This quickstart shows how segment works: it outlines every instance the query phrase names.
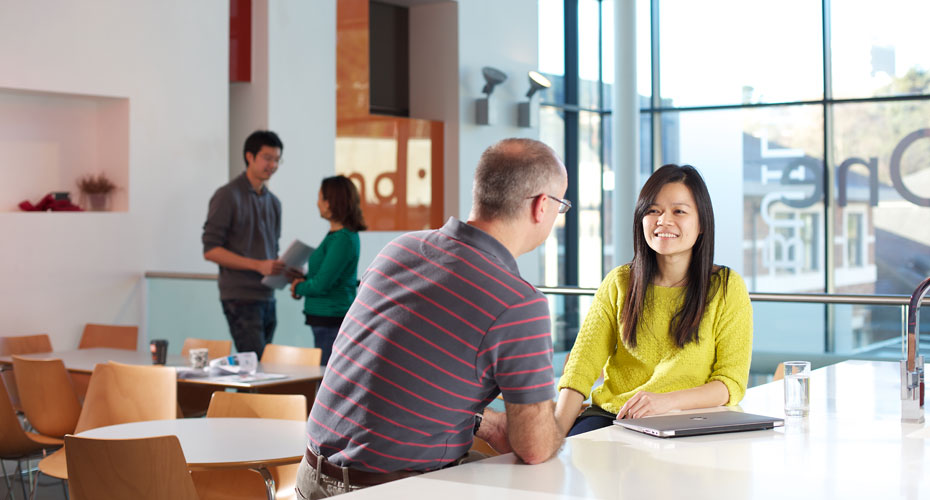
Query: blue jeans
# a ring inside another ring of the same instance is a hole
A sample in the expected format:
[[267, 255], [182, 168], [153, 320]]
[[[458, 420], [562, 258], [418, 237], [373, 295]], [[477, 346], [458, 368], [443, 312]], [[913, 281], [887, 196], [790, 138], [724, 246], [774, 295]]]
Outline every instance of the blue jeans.
[[276, 309], [274, 300], [265, 301], [221, 300], [223, 311], [226, 317], [237, 352], [255, 352], [260, 360], [266, 343], [271, 343], [276, 325]]
[[314, 346], [322, 350], [321, 357], [321, 366], [326, 366], [331, 356], [333, 344], [338, 333], [340, 327], [318, 326], [311, 326], [315, 341]]

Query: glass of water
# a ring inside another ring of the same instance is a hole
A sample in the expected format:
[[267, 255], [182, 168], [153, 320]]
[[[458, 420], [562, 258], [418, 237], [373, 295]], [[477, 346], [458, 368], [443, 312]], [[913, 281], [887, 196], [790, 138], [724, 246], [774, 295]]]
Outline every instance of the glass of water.
[[810, 389], [809, 385], [810, 375], [810, 362], [806, 361], [786, 361], [784, 364], [784, 394], [785, 412], [786, 416], [806, 416], [809, 414], [810, 402]]

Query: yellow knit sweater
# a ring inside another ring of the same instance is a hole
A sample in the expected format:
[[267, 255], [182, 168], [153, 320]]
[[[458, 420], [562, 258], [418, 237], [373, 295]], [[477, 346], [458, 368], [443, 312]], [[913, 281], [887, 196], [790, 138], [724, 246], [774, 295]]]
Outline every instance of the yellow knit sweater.
[[593, 404], [616, 414], [625, 402], [639, 391], [662, 393], [697, 387], [714, 380], [724, 382], [729, 392], [728, 405], [736, 405], [745, 395], [751, 358], [752, 340], [752, 310], [745, 283], [737, 273], [730, 270], [725, 294], [720, 289], [707, 305], [699, 326], [698, 340], [679, 349], [669, 335], [669, 326], [683, 299], [685, 288], [649, 286], [643, 315], [637, 328], [637, 348], [630, 348], [620, 340], [621, 311], [630, 276], [629, 264], [611, 270], [602, 282], [577, 337], [559, 383], [559, 389], [570, 388], [588, 397], [592, 385], [604, 371], [604, 383], [591, 393]]

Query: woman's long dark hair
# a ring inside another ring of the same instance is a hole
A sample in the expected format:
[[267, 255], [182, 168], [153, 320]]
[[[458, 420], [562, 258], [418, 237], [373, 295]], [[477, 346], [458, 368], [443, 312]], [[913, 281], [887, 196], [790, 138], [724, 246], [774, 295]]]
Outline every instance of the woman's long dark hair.
[[622, 340], [631, 347], [636, 347], [637, 326], [644, 313], [647, 291], [658, 271], [656, 252], [649, 247], [644, 234], [643, 219], [661, 190], [666, 184], [678, 182], [685, 184], [690, 190], [695, 201], [701, 233], [697, 237], [692, 252], [683, 304], [673, 317], [668, 333], [678, 346], [682, 347], [698, 338], [698, 328], [706, 306], [722, 284], [725, 288], [729, 275], [729, 269], [723, 267], [716, 273], [713, 262], [714, 254], [714, 217], [712, 203], [706, 186], [700, 174], [690, 165], [681, 166], [670, 164], [661, 167], [652, 174], [641, 190], [634, 213], [633, 228], [634, 256], [630, 266], [630, 279], [622, 310]]
[[321, 185], [322, 198], [329, 203], [330, 219], [340, 223], [346, 228], [356, 232], [366, 230], [367, 226], [361, 210], [359, 193], [354, 183], [347, 177], [341, 175], [324, 178]]

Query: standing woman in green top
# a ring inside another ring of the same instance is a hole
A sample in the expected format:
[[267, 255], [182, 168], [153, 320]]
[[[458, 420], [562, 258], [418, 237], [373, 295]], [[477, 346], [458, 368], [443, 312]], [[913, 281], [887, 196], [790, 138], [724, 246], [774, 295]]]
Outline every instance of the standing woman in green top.
[[360, 252], [360, 244], [358, 232], [367, 229], [361, 210], [358, 190], [350, 179], [341, 175], [323, 179], [316, 203], [321, 217], [329, 221], [330, 229], [320, 245], [309, 257], [307, 275], [293, 281], [291, 287], [292, 296], [296, 299], [305, 297], [304, 310], [307, 325], [311, 326], [315, 340], [315, 346], [322, 349], [321, 364], [326, 365], [332, 352], [333, 343], [347, 311], [356, 296], [357, 286], [357, 270]]
[[[615, 418], [635, 418], [678, 410], [737, 404], [744, 395], [748, 379], [752, 342], [752, 311], [747, 289], [740, 275], [726, 267], [714, 265], [714, 215], [709, 193], [699, 173], [691, 166], [666, 165], [654, 172], [643, 186], [635, 208], [633, 223], [634, 256], [632, 262], [612, 270], [603, 280], [579, 332], [560, 381], [556, 417], [563, 432], [573, 435], [610, 425]], [[590, 393], [592, 405], [579, 415], [582, 403]], [[594, 382], [603, 375], [603, 384], [591, 391]]]

